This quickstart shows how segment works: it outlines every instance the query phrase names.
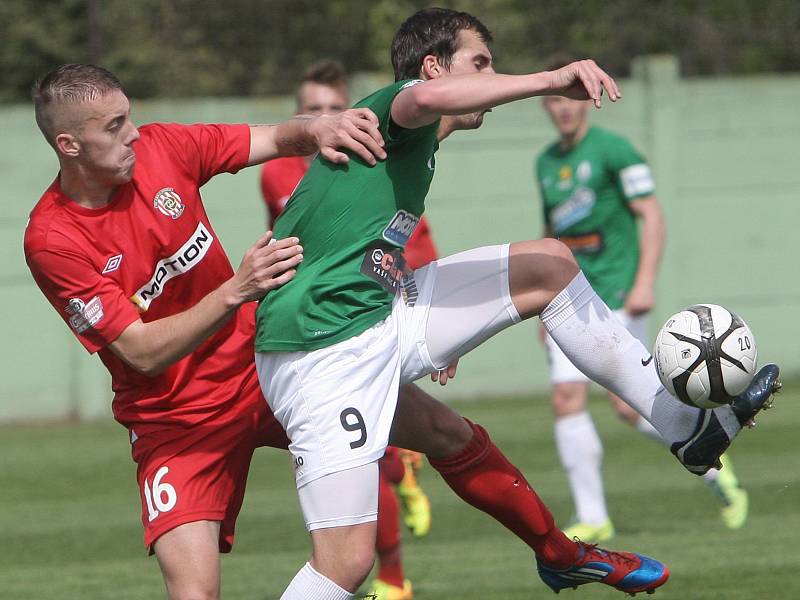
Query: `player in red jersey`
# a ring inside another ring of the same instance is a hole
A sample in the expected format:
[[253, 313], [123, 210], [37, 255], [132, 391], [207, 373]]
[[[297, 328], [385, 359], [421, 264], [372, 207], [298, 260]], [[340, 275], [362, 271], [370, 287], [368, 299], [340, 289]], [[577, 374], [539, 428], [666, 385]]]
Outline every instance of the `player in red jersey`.
[[[377, 600], [412, 600], [413, 592], [411, 582], [405, 578], [401, 557], [401, 538], [399, 528], [400, 509], [398, 495], [401, 502], [404, 521], [416, 536], [426, 535], [430, 527], [430, 502], [416, 481], [416, 471], [421, 464], [421, 454], [389, 446], [384, 457], [379, 464], [379, 484], [376, 550], [379, 565], [377, 578], [370, 587], [369, 594]], [[296, 114], [316, 116], [343, 112], [350, 104], [346, 72], [339, 62], [324, 59], [308, 68], [296, 96]], [[276, 158], [262, 164], [260, 180], [262, 195], [268, 209], [270, 228], [283, 211], [290, 196], [305, 174], [315, 155]], [[437, 253], [426, 219], [422, 217], [418, 226], [408, 243], [405, 254], [411, 269], [419, 268], [437, 259]]]
[[296, 237], [273, 242], [269, 231], [248, 250], [238, 270], [234, 272], [203, 208], [198, 188], [219, 172], [232, 172], [283, 154], [319, 151], [335, 162], [346, 162], [345, 148], [371, 163], [384, 156], [374, 114], [361, 110], [310, 119], [295, 119], [276, 126], [150, 124], [137, 129], [130, 119], [130, 105], [115, 75], [92, 65], [65, 65], [43, 77], [33, 88], [37, 123], [59, 158], [60, 172], [31, 213], [24, 241], [26, 262], [43, 293], [88, 352], [97, 353], [112, 375], [114, 417], [129, 430], [141, 496], [145, 543], [158, 558], [170, 599], [219, 597], [219, 552], [230, 550], [253, 449], [263, 445], [286, 448], [286, 435], [269, 411], [259, 388], [252, 357], [255, 299], [292, 278], [303, 254]]

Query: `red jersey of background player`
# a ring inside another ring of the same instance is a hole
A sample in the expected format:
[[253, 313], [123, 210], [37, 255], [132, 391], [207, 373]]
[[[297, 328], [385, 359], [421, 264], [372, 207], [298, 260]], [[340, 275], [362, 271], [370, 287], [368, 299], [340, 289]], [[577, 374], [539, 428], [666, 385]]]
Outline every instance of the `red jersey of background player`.
[[[308, 169], [308, 164], [304, 157], [283, 157], [268, 161], [261, 166], [261, 186], [262, 194], [268, 209], [270, 218], [270, 227], [272, 227], [276, 218], [282, 213], [289, 198]], [[413, 269], [419, 268], [437, 259], [437, 253], [427, 221], [423, 215], [406, 245], [403, 253], [409, 267]]]
[[237, 399], [239, 389], [253, 369], [252, 342], [254, 323], [254, 303], [246, 304], [218, 331], [194, 351], [155, 377], [144, 376], [127, 365], [107, 346], [140, 317], [145, 323], [187, 310], [233, 275], [233, 270], [208, 219], [198, 189], [218, 172], [235, 172], [247, 165], [251, 135], [247, 125], [153, 125], [142, 126], [136, 146], [137, 164], [131, 181], [119, 187], [108, 205], [99, 209], [84, 208], [64, 196], [57, 178], [32, 210], [24, 241], [26, 260], [42, 292], [88, 351], [97, 353], [112, 375], [114, 417], [125, 426], [137, 425], [136, 434], [174, 424], [195, 424], [225, 413]]

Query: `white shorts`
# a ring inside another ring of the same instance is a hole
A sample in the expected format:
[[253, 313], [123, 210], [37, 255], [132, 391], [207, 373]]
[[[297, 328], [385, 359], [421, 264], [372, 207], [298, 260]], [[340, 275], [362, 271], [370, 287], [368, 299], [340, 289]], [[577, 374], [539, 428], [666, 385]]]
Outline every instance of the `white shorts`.
[[475, 249], [436, 261], [414, 272], [394, 302], [392, 313], [384, 320], [359, 335], [325, 348], [308, 352], [273, 352], [256, 354], [256, 366], [263, 391], [275, 416], [287, 432], [296, 472], [298, 488], [324, 476], [377, 461], [385, 452], [396, 406], [399, 386], [443, 368], [496, 333], [521, 320], [511, 300], [508, 279], [508, 244]]
[[[591, 380], [582, 373], [569, 359], [557, 345], [549, 334], [545, 333], [545, 345], [547, 350], [549, 370], [551, 384], [564, 383], [591, 383]], [[622, 309], [612, 311], [634, 337], [647, 346], [647, 315], [631, 316]]]

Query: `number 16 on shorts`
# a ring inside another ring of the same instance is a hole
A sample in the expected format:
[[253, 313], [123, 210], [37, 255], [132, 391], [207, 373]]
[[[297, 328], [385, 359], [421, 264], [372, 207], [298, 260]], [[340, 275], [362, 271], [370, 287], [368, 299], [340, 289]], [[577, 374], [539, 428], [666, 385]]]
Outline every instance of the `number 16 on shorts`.
[[162, 513], [169, 512], [177, 504], [177, 494], [175, 488], [163, 479], [169, 474], [169, 467], [161, 466], [156, 473], [153, 479], [151, 488], [150, 483], [146, 477], [144, 481], [143, 491], [148, 513], [148, 521], [151, 522], [155, 519]]

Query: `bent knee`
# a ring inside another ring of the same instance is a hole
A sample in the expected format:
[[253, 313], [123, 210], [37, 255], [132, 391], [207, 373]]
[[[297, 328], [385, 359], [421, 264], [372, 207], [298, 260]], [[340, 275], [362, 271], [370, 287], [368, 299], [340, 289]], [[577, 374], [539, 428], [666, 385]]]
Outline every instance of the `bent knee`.
[[544, 238], [536, 240], [531, 240], [513, 243], [510, 250], [511, 255], [522, 254], [538, 260], [547, 259], [553, 259], [564, 263], [573, 265], [577, 267], [577, 263], [569, 247], [561, 241], [555, 238]]
[[581, 413], [586, 410], [586, 403], [588, 386], [580, 383], [560, 383], [554, 385], [552, 396], [552, 406], [555, 417], [563, 417]]
[[430, 458], [439, 458], [451, 456], [467, 445], [472, 438], [473, 432], [468, 422], [463, 417], [452, 411], [448, 414], [437, 415], [432, 421], [432, 431], [431, 438], [432, 446], [431, 451], [427, 453]]
[[177, 590], [169, 589], [168, 594], [168, 600], [219, 600], [220, 596], [219, 589], [213, 589], [199, 585], [189, 585]]
[[353, 574], [360, 574], [360, 580], [358, 584], [359, 585], [365, 581], [373, 567], [375, 559], [375, 547], [371, 548], [364, 548], [357, 551], [347, 560], [348, 568]]
[[425, 404], [426, 410], [423, 418], [418, 418], [415, 439], [418, 443], [416, 447], [410, 449], [424, 453], [428, 458], [439, 459], [453, 455], [467, 445], [472, 438], [473, 432], [468, 422], [460, 415], [449, 407], [437, 401]]
[[321, 574], [342, 588], [351, 592], [357, 590], [366, 580], [373, 567], [375, 559], [375, 544], [369, 547], [354, 545], [350, 547], [345, 551], [338, 552], [335, 557], [330, 556], [322, 557], [315, 553], [312, 563], [313, 567]]
[[518, 311], [523, 318], [536, 314], [554, 298], [556, 294], [566, 287], [580, 271], [578, 264], [568, 247], [556, 239], [549, 238], [512, 244], [509, 259], [509, 277], [511, 294]]
[[401, 388], [395, 420], [390, 439], [392, 445], [420, 452], [434, 459], [450, 456], [468, 443], [472, 435], [472, 431], [468, 423], [457, 413], [416, 386], [412, 384]]

